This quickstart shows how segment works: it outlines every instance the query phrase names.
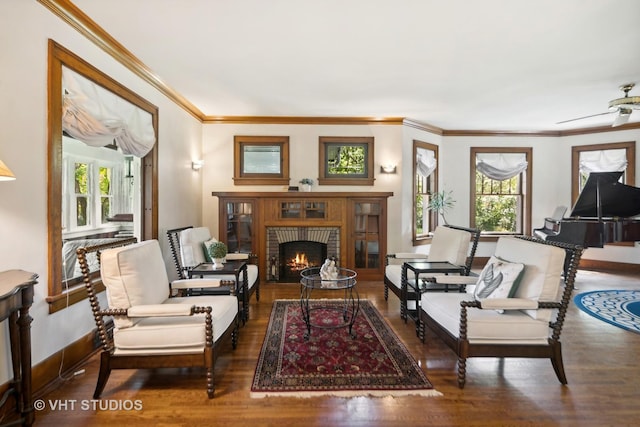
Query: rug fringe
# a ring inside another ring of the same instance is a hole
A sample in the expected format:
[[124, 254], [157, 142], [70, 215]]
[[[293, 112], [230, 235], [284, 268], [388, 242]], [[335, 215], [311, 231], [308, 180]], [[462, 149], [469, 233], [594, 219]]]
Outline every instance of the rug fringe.
[[410, 396], [433, 397], [443, 396], [443, 394], [434, 389], [426, 390], [373, 390], [329, 391], [289, 392], [250, 392], [250, 397], [257, 399], [269, 397], [313, 398], [318, 397], [339, 397], [343, 398], [362, 397], [397, 397]]

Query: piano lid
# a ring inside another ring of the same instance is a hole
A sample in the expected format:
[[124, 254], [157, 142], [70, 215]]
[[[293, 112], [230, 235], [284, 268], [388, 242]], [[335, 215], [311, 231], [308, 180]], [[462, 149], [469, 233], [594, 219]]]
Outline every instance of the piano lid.
[[624, 172], [591, 172], [589, 177], [574, 206], [571, 215], [573, 217], [598, 217], [598, 210], [597, 189], [599, 188], [602, 217], [632, 217], [640, 214], [640, 188], [623, 184], [618, 181]]

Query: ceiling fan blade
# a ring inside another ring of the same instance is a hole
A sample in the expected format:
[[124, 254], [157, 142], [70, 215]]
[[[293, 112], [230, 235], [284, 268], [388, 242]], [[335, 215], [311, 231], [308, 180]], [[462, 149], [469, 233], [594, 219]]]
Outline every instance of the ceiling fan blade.
[[614, 113], [617, 111], [611, 111], [607, 112], [601, 113], [585, 116], [581, 117], [567, 120], [561, 121], [556, 123], [556, 124], [560, 124], [588, 118]]

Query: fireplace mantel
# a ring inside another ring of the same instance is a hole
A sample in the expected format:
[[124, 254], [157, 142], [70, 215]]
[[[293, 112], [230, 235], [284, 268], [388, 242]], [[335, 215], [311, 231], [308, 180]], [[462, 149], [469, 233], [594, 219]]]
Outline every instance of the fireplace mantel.
[[311, 227], [315, 229], [326, 227], [338, 230], [339, 241], [337, 245], [339, 266], [356, 270], [360, 279], [369, 280], [378, 280], [383, 278], [386, 250], [386, 220], [387, 199], [392, 196], [393, 192], [327, 192], [315, 191], [307, 192], [297, 191], [275, 192], [241, 191], [239, 192], [212, 192], [212, 196], [219, 198], [219, 239], [227, 243], [230, 251], [251, 252], [256, 254], [259, 260], [260, 276], [263, 281], [269, 280], [273, 261], [268, 251], [270, 230], [274, 227]]

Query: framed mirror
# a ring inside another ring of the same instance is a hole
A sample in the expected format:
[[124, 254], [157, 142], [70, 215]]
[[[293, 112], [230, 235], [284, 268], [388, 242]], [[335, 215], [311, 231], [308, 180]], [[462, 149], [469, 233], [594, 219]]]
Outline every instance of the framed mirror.
[[318, 181], [320, 185], [373, 185], [374, 179], [373, 163], [374, 159], [374, 137], [319, 137], [319, 177]]
[[[49, 40], [48, 65], [48, 105], [49, 113], [48, 136], [48, 174], [49, 196], [48, 202], [49, 292], [47, 299], [51, 313], [86, 298], [75, 255], [77, 247], [98, 244], [106, 240], [134, 236], [141, 240], [158, 238], [157, 203], [157, 149], [158, 108], [52, 40]], [[97, 259], [92, 263], [97, 273]]]
[[289, 137], [285, 136], [234, 136], [234, 184], [239, 185], [288, 185], [289, 181]]

